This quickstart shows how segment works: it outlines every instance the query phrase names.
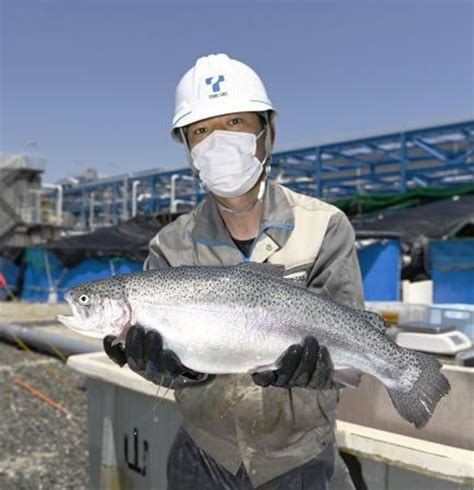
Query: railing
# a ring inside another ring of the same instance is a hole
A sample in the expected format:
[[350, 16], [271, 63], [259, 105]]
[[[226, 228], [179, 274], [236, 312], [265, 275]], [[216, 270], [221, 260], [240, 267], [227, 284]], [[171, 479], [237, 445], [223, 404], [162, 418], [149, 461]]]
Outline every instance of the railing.
[[[297, 191], [331, 200], [352, 196], [359, 193], [401, 192], [421, 186], [449, 186], [461, 183], [474, 182], [474, 120], [445, 125], [411, 130], [320, 145], [287, 151], [273, 153], [271, 178]], [[64, 210], [74, 217], [77, 226], [85, 230], [91, 221], [95, 226], [112, 225], [140, 213], [145, 214], [160, 213], [189, 209], [196, 205], [204, 194], [197, 179], [193, 180], [190, 168], [185, 167], [168, 171], [152, 169], [64, 187]]]

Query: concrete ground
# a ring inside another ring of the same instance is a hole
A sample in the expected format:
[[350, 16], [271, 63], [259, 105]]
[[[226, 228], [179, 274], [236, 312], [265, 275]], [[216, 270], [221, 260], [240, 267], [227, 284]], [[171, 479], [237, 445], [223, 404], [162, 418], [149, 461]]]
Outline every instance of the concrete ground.
[[[88, 489], [88, 453], [86, 419], [86, 394], [84, 390], [84, 381], [79, 374], [73, 371], [56, 358], [38, 353], [24, 350], [0, 341], [0, 490], [39, 490]], [[0, 307], [2, 320], [23, 322], [48, 320], [58, 313], [57, 308], [30, 306], [22, 307], [18, 304], [6, 310], [4, 302]], [[66, 414], [34, 396], [29, 391], [14, 383], [14, 379], [26, 383], [59, 404], [67, 412]]]

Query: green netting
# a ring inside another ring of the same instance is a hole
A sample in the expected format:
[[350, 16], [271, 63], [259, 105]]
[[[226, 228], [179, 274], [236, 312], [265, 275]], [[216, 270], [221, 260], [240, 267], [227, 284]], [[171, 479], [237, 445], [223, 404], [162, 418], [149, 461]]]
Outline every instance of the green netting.
[[384, 209], [395, 209], [416, 206], [443, 199], [448, 199], [456, 195], [460, 196], [470, 194], [474, 194], [474, 183], [459, 185], [448, 187], [418, 187], [403, 193], [382, 193], [358, 194], [351, 197], [337, 200], [331, 203], [336, 206], [351, 216], [372, 212]]

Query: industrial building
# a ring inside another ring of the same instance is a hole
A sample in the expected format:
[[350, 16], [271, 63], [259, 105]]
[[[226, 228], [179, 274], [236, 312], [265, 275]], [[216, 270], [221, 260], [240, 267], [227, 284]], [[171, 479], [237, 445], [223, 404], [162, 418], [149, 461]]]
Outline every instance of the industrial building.
[[[418, 188], [443, 187], [474, 182], [474, 121], [464, 121], [455, 123], [433, 126], [328, 143], [303, 148], [273, 153], [271, 178], [297, 191], [323, 198], [332, 202], [341, 199], [353, 198], [357, 195], [401, 193]], [[198, 183], [192, 176], [190, 168], [186, 166], [175, 170], [162, 171], [152, 169], [75, 184], [64, 184], [64, 212], [70, 216], [73, 230], [92, 230], [101, 226], [111, 226], [140, 214], [173, 213], [190, 209], [202, 198], [203, 192]]]
[[[0, 246], [25, 246], [43, 242], [47, 240], [59, 237], [62, 224], [62, 187], [57, 185], [50, 185], [42, 182], [42, 176], [45, 166], [45, 160], [31, 156], [19, 154], [5, 154], [0, 157]], [[56, 191], [52, 196], [49, 191], [52, 188]]]
[[[0, 157], [0, 243], [6, 245], [28, 245], [43, 242], [65, 233], [87, 232], [102, 227], [112, 226], [139, 215], [173, 214], [191, 209], [205, 194], [188, 166], [171, 170], [151, 169], [101, 178], [92, 169], [79, 178], [66, 178], [54, 184], [41, 182], [46, 162], [42, 159], [27, 155], [11, 154]], [[418, 189], [443, 188], [474, 182], [474, 121], [462, 121], [455, 123], [401, 131], [354, 139], [324, 143], [309, 147], [277, 152], [272, 157], [271, 178], [297, 191], [316, 196], [332, 202], [373, 195], [388, 196]]]

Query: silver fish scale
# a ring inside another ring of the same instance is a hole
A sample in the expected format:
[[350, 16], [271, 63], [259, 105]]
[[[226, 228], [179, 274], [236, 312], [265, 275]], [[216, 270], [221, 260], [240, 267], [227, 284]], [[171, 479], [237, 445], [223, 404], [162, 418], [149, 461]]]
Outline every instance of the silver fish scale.
[[375, 362], [380, 377], [380, 367], [385, 371], [390, 365], [390, 377], [401, 375], [399, 371], [393, 374], [393, 362], [385, 363], [386, 358], [397, 359], [402, 357], [399, 347], [369, 323], [366, 318], [355, 310], [336, 303], [327, 297], [317, 295], [310, 291], [280, 278], [257, 273], [245, 268], [237, 267], [182, 267], [178, 268], [149, 271], [120, 277], [131, 301], [142, 301], [146, 298], [158, 304], [168, 304], [176, 306], [193, 304], [236, 305], [250, 309], [257, 308], [268, 311], [278, 320], [277, 331], [295, 330], [296, 341], [307, 335], [313, 335], [330, 350], [334, 362], [338, 364], [351, 365], [363, 363], [366, 372], [375, 373]]
[[305, 335], [315, 335], [320, 342], [328, 347], [335, 364], [350, 365], [363, 365], [365, 371], [375, 375], [376, 363], [379, 378], [381, 368], [385, 369], [390, 365], [390, 376], [400, 376], [400, 372], [393, 373], [394, 364], [384, 362], [388, 358], [397, 360], [403, 356], [398, 346], [379, 331], [357, 310], [339, 304], [326, 297], [315, 294], [282, 278], [254, 272], [248, 267], [181, 267], [126, 274], [78, 286], [75, 290], [77, 296], [84, 293], [93, 295], [97, 294], [120, 299], [127, 297], [131, 303], [138, 304], [144, 301], [156, 305], [186, 306], [190, 304], [235, 305], [252, 310], [256, 308], [267, 313], [278, 321], [273, 326], [279, 333], [293, 331], [295, 342], [299, 342]]
[[[319, 297], [307, 290], [291, 284], [282, 279], [253, 273], [248, 270], [237, 267], [183, 267], [179, 268], [148, 271], [144, 273], [122, 276], [129, 297], [138, 296], [142, 298], [149, 295], [156, 302], [176, 305], [194, 302], [218, 304], [224, 305], [237, 304], [251, 308], [258, 307], [278, 311], [287, 311], [290, 307], [293, 317], [307, 321], [312, 321], [318, 308]], [[146, 289], [143, 288], [146, 281]]]

